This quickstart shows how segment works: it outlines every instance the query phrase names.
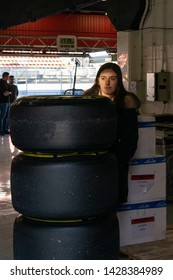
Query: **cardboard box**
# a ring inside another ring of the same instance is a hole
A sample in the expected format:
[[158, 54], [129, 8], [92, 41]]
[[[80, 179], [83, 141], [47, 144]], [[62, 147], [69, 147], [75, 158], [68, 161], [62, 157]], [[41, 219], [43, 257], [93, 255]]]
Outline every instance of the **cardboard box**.
[[162, 240], [166, 238], [166, 200], [162, 199], [164, 200], [151, 201], [133, 204], [126, 203], [121, 205], [118, 210], [117, 214], [119, 222], [120, 232], [120, 247], [128, 245], [136, 244], [154, 241], [158, 240]]
[[156, 136], [155, 119], [153, 116], [149, 116], [141, 115], [138, 118], [138, 133], [139, 135], [137, 149], [134, 155], [134, 158], [142, 158], [153, 157], [156, 153]]
[[166, 160], [165, 156], [161, 155], [162, 156], [158, 155], [157, 156], [150, 158], [133, 159], [129, 162], [128, 185], [128, 201], [129, 203], [145, 201], [152, 200], [156, 200], [161, 199], [166, 197]]

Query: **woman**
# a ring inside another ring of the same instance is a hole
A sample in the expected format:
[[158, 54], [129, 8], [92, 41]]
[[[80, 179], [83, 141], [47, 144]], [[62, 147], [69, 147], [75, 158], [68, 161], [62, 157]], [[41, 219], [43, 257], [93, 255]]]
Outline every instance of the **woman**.
[[93, 96], [101, 95], [109, 98], [115, 103], [117, 110], [118, 115], [117, 134], [117, 138], [115, 142], [110, 149], [116, 156], [118, 160], [119, 170], [119, 204], [127, 202], [128, 190], [128, 171], [129, 161], [133, 156], [135, 152], [137, 147], [138, 135], [138, 127], [137, 112], [140, 106], [140, 102], [136, 95], [127, 91], [124, 87], [122, 77], [122, 73], [120, 68], [117, 64], [113, 63], [104, 63], [100, 68], [97, 73], [94, 85], [89, 89], [84, 92], [84, 95], [88, 95]]

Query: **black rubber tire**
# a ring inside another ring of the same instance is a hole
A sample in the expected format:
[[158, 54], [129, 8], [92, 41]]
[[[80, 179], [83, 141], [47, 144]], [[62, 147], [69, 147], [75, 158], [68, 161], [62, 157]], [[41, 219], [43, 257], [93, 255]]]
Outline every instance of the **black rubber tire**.
[[118, 220], [115, 214], [106, 217], [94, 219], [89, 221], [65, 223], [51, 222], [42, 222], [30, 221], [22, 216], [17, 217], [14, 223], [13, 240], [13, 245], [14, 259], [17, 260], [112, 260], [119, 259], [119, 227]]
[[46, 151], [50, 152], [69, 151], [98, 150], [109, 147], [115, 142], [117, 127], [117, 116], [115, 106], [108, 98], [104, 97], [65, 96], [29, 96], [19, 98], [12, 104], [10, 112], [10, 130], [12, 142], [14, 146], [23, 151], [33, 151], [40, 152]]
[[118, 191], [118, 170], [116, 157], [110, 153], [101, 154], [87, 153], [72, 155], [61, 155], [59, 154], [57, 158], [46, 158], [38, 156], [39, 157], [26, 156], [22, 153], [13, 158], [11, 166], [11, 187], [12, 201], [14, 209], [25, 216], [47, 219], [63, 219], [86, 218], [100, 215], [115, 211], [117, 207]]

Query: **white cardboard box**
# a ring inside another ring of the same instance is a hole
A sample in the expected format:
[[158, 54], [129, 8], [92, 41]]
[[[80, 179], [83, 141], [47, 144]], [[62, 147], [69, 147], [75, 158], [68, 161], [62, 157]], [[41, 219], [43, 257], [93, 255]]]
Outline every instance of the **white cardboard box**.
[[166, 196], [166, 160], [165, 156], [161, 155], [157, 155], [157, 156], [150, 158], [131, 159], [129, 163], [128, 184], [128, 202], [132, 203], [134, 202], [138, 202], [152, 200], [156, 200], [167, 197]]
[[138, 133], [139, 137], [138, 140], [137, 149], [134, 155], [134, 158], [145, 158], [154, 156], [156, 152], [156, 136], [155, 119], [153, 116], [149, 116], [141, 115], [138, 118]]
[[126, 203], [121, 205], [117, 213], [118, 218], [119, 222], [120, 232], [120, 247], [128, 245], [136, 244], [154, 241], [158, 240], [162, 240], [166, 238], [166, 200], [162, 199], [164, 200], [151, 201], [133, 204]]

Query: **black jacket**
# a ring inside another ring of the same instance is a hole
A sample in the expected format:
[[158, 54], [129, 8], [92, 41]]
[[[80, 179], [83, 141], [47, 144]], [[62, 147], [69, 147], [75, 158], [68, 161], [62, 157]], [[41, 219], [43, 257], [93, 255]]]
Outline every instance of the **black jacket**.
[[[127, 202], [128, 192], [128, 179], [129, 161], [133, 156], [135, 152], [137, 147], [138, 137], [138, 126], [137, 111], [140, 106], [140, 101], [137, 96], [131, 93], [124, 90], [121, 94], [119, 100], [118, 98], [114, 101], [115, 105], [115, 109], [117, 110], [117, 137], [114, 144], [110, 147], [110, 151], [115, 155], [118, 161], [118, 165], [119, 169], [118, 171], [119, 177], [119, 199], [118, 197], [119, 204]], [[85, 92], [84, 91], [84, 95], [94, 96], [98, 96], [98, 90], [94, 91], [93, 90], [89, 90]]]
[[118, 115], [117, 134], [117, 138], [115, 142], [110, 149], [116, 156], [118, 160], [119, 170], [119, 204], [122, 203], [127, 202], [128, 190], [128, 175], [129, 161], [133, 156], [135, 152], [137, 147], [138, 137], [138, 127], [137, 112], [135, 108], [122, 108], [118, 110]]
[[4, 93], [6, 91], [10, 91], [10, 87], [9, 85], [5, 80], [1, 79], [0, 80], [0, 103], [8, 103], [10, 101], [10, 97], [9, 96], [5, 96]]
[[11, 95], [10, 96], [10, 103], [13, 103], [17, 98], [18, 97], [18, 93], [19, 93], [17, 85], [13, 84], [8, 86], [10, 86]]

